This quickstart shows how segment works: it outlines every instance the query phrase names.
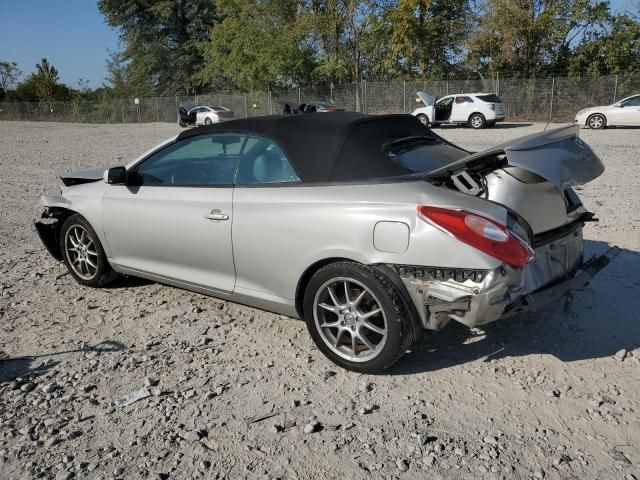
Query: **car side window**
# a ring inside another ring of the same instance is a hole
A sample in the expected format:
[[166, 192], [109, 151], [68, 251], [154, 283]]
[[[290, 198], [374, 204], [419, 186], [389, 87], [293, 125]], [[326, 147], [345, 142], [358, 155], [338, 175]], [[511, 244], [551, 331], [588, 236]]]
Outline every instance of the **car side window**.
[[145, 160], [136, 168], [135, 183], [142, 186], [195, 186], [218, 185], [232, 185], [235, 173], [246, 136], [238, 134], [219, 134], [200, 135], [179, 141], [153, 154]]
[[640, 96], [636, 96], [628, 99], [624, 102], [621, 104], [624, 105], [625, 107], [634, 106], [640, 106]]
[[299, 182], [300, 180], [282, 150], [274, 142], [262, 137], [252, 136], [247, 139], [240, 162], [236, 181], [236, 185], [270, 184]]

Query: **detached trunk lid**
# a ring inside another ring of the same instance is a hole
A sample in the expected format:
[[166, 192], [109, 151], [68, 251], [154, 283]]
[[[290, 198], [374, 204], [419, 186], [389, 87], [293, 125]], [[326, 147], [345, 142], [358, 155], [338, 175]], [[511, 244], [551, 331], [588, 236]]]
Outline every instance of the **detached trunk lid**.
[[589, 146], [578, 137], [579, 126], [572, 125], [519, 138], [502, 144], [485, 151], [472, 154], [442, 168], [428, 174], [428, 177], [438, 177], [444, 174], [451, 174], [469, 168], [477, 167], [495, 161], [497, 157], [504, 155], [508, 166], [517, 167], [536, 174], [555, 186], [558, 190], [563, 191], [568, 187], [584, 184], [596, 178], [604, 172], [604, 166]]
[[604, 170], [603, 164], [587, 144], [578, 138], [578, 126], [571, 126], [522, 137], [482, 152], [472, 154], [428, 174], [427, 178], [448, 180], [446, 184], [464, 193], [483, 197], [507, 207], [528, 221], [534, 235], [552, 232], [585, 216], [586, 211], [579, 198], [571, 187], [584, 184], [598, 177]]

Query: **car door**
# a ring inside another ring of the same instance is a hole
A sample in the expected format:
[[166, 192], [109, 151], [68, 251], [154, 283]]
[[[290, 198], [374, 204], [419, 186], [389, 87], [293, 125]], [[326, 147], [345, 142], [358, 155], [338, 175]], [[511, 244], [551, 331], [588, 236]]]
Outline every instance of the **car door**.
[[289, 187], [299, 185], [300, 180], [286, 156], [276, 143], [265, 137], [251, 135], [247, 140], [236, 178], [236, 188], [234, 192], [234, 208], [233, 239], [237, 278], [235, 293], [261, 297], [266, 300], [286, 303], [284, 297], [292, 298], [291, 283], [297, 282], [296, 269], [291, 267], [300, 260], [294, 253], [298, 247], [298, 236], [287, 234], [303, 228], [297, 223], [299, 215], [306, 216], [305, 198]]
[[467, 122], [470, 115], [474, 112], [473, 108], [474, 104], [472, 99], [467, 96], [459, 95], [454, 97], [451, 114], [450, 121], [455, 122]]
[[436, 122], [446, 122], [450, 121], [450, 120], [454, 98], [449, 96], [440, 99], [436, 102], [435, 107], [435, 118]]
[[204, 125], [207, 110], [206, 107], [199, 107], [197, 111], [196, 121], [196, 125]]
[[607, 114], [607, 123], [610, 125], [626, 125], [631, 126], [636, 125], [640, 125], [640, 94], [622, 101], [611, 109]]
[[133, 273], [142, 272], [166, 279], [207, 288], [214, 291], [232, 292], [235, 284], [235, 272], [231, 239], [233, 180], [246, 136], [239, 134], [216, 133], [199, 135], [173, 143], [154, 153], [128, 171], [127, 185], [109, 185], [103, 197], [102, 209], [104, 234], [116, 265]]

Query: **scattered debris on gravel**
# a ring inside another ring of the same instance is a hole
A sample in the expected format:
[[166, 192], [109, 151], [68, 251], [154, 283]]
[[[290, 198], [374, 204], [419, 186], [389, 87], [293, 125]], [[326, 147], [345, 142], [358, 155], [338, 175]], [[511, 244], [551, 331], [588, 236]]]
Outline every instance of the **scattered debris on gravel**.
[[[178, 130], [171, 124], [95, 125], [0, 122], [0, 478], [42, 478], [49, 479], [326, 478], [585, 479], [640, 479], [640, 229], [640, 136], [637, 129], [583, 130], [582, 136], [604, 160], [607, 170], [599, 179], [579, 189], [584, 202], [601, 220], [585, 228], [587, 255], [606, 250], [608, 242], [620, 246], [623, 253], [575, 298], [572, 313], [564, 314], [561, 305], [541, 314], [524, 316], [472, 330], [456, 325], [423, 340], [386, 375], [370, 376], [339, 370], [314, 349], [303, 322], [138, 279], [124, 278], [111, 288], [96, 290], [80, 287], [40, 245], [31, 221], [40, 214], [39, 195], [60, 191], [59, 173], [65, 170], [122, 164]], [[437, 133], [474, 151], [545, 128], [544, 124], [507, 124], [480, 131], [458, 128], [437, 129]]]

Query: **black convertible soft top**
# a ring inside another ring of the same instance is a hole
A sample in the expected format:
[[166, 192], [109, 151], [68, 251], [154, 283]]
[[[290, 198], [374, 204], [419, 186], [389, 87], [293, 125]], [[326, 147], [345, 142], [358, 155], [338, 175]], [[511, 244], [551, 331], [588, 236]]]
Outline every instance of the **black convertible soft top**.
[[389, 158], [382, 149], [385, 144], [402, 138], [424, 136], [440, 139], [412, 115], [379, 115], [373, 116], [350, 112], [336, 112], [299, 115], [276, 115], [234, 120], [203, 127], [186, 130], [178, 136], [179, 140], [207, 133], [228, 132], [250, 132], [269, 138], [277, 143], [284, 152], [303, 183], [314, 182], [343, 181], [404, 175], [412, 172]]

